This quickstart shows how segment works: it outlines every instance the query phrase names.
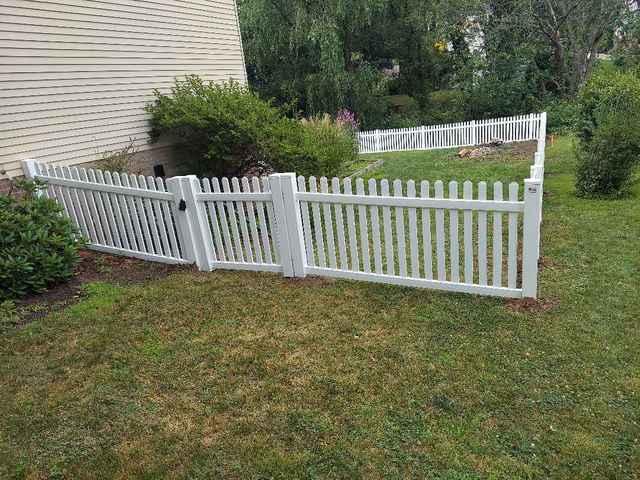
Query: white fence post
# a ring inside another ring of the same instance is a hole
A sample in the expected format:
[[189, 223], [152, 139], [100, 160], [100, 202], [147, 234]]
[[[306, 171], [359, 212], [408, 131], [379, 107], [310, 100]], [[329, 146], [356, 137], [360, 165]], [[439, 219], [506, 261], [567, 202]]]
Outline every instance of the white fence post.
[[198, 178], [193, 175], [168, 178], [166, 183], [168, 190], [174, 195], [176, 224], [185, 259], [196, 263], [200, 271], [211, 271], [213, 261], [215, 261], [215, 252], [204, 204], [196, 199], [196, 194], [201, 192], [201, 187]]
[[[36, 160], [29, 159], [21, 161], [22, 165], [24, 174], [26, 179], [31, 180], [35, 180], [38, 173], [37, 164]], [[43, 189], [36, 190], [36, 194], [39, 198], [46, 195]]]
[[280, 174], [274, 174], [269, 176], [269, 183], [272, 194], [272, 200], [275, 219], [277, 247], [279, 252], [283, 270], [284, 277], [294, 277], [295, 275], [291, 253], [292, 249], [289, 244], [289, 236], [287, 231], [286, 212], [286, 207], [284, 203]]
[[376, 152], [380, 152], [381, 150], [380, 132], [381, 131], [377, 130], [375, 132], [375, 144]]
[[293, 276], [298, 277], [306, 277], [306, 253], [301, 212], [299, 202], [296, 195], [298, 190], [295, 173], [283, 173], [270, 176], [276, 178], [279, 184], [284, 212], [285, 220], [285, 232], [290, 252], [289, 252], [292, 268]]
[[523, 221], [523, 257], [522, 280], [522, 291], [524, 298], [537, 298], [538, 280], [538, 267], [540, 236], [540, 230], [542, 187], [542, 181], [539, 179], [532, 178], [525, 180]]
[[476, 122], [474, 119], [471, 123], [471, 128], [472, 132], [471, 138], [471, 142], [473, 146], [477, 145], [477, 139]]
[[540, 119], [540, 128], [538, 137], [538, 141], [537, 152], [541, 154], [544, 163], [546, 144], [546, 134], [547, 116], [547, 112], [542, 112]]

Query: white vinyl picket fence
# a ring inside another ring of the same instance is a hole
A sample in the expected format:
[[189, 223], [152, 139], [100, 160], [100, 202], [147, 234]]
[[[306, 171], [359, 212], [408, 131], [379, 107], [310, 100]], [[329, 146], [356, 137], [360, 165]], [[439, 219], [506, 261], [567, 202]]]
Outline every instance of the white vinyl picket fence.
[[230, 269], [280, 272], [289, 277], [316, 275], [507, 297], [536, 297], [544, 167], [544, 155], [537, 152], [530, 179], [524, 180], [524, 191], [516, 182], [508, 185], [464, 182], [395, 182], [356, 179], [296, 178], [294, 173], [276, 174], [264, 178], [200, 179], [194, 176], [172, 177], [165, 183], [160, 179], [77, 168], [51, 167], [31, 160], [23, 162], [27, 177], [40, 179], [48, 185], [43, 194], [58, 201], [68, 216], [95, 250], [170, 263], [196, 263], [201, 270]]
[[379, 130], [362, 132], [358, 133], [359, 153], [376, 153], [400, 151], [444, 149], [487, 144], [496, 141], [507, 143], [538, 140], [546, 133], [546, 113], [464, 122], [452, 124], [396, 129]]

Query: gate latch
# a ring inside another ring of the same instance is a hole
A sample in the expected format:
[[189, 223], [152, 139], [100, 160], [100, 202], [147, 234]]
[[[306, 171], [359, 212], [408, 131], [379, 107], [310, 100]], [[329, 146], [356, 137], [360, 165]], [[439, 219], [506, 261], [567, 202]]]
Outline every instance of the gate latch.
[[186, 203], [184, 199], [181, 199], [179, 203], [178, 207], [180, 211], [185, 211], [187, 207]]

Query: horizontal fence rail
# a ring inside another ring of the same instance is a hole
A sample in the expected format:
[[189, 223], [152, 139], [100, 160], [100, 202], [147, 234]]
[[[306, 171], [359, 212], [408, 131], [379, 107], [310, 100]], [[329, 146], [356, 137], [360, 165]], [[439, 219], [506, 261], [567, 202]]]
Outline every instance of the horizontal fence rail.
[[314, 275], [505, 297], [536, 298], [544, 173], [545, 117], [543, 113], [540, 126], [522, 130], [524, 136], [540, 134], [530, 178], [519, 184], [425, 181], [401, 181], [300, 177], [290, 172], [259, 178], [198, 178], [193, 175], [169, 178], [166, 183], [160, 178], [46, 165], [29, 160], [23, 162], [24, 173], [47, 184], [42, 194], [57, 201], [92, 249], [166, 263], [195, 263], [200, 270], [228, 269], [279, 272], [288, 277]]
[[358, 133], [359, 153], [376, 153], [400, 151], [427, 150], [455, 148], [488, 144], [496, 141], [507, 143], [539, 140], [541, 136], [546, 130], [546, 113], [473, 121], [450, 124], [409, 128], [380, 130], [362, 132]]

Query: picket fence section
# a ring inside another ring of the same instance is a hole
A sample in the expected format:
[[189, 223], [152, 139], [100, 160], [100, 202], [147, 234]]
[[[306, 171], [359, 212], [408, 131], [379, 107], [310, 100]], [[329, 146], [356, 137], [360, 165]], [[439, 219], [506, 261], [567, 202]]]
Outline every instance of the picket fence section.
[[93, 249], [167, 263], [196, 263], [200, 269], [208, 271], [220, 268], [280, 272], [289, 277], [316, 275], [508, 297], [536, 297], [544, 156], [536, 153], [536, 162], [531, 168], [532, 178], [525, 180], [523, 193], [518, 184], [457, 183], [388, 181], [339, 179], [297, 177], [293, 174], [275, 174], [265, 178], [199, 179], [194, 176], [172, 177], [164, 184], [163, 179], [73, 168], [48, 166], [31, 160], [23, 162], [27, 176], [45, 181], [47, 187], [44, 194], [58, 201]]
[[546, 113], [541, 113], [495, 119], [473, 121], [451, 124], [408, 128], [367, 131], [358, 133], [359, 153], [376, 153], [400, 151], [443, 149], [482, 145], [497, 141], [507, 143], [540, 140], [546, 130]]
[[43, 194], [57, 201], [89, 244], [92, 249], [109, 253], [120, 254], [148, 260], [170, 263], [188, 263], [183, 256], [184, 243], [180, 241], [175, 219], [174, 194], [167, 190], [162, 178], [148, 177], [82, 168], [50, 165], [27, 160], [23, 165], [27, 177], [40, 179], [46, 183], [47, 187]]

